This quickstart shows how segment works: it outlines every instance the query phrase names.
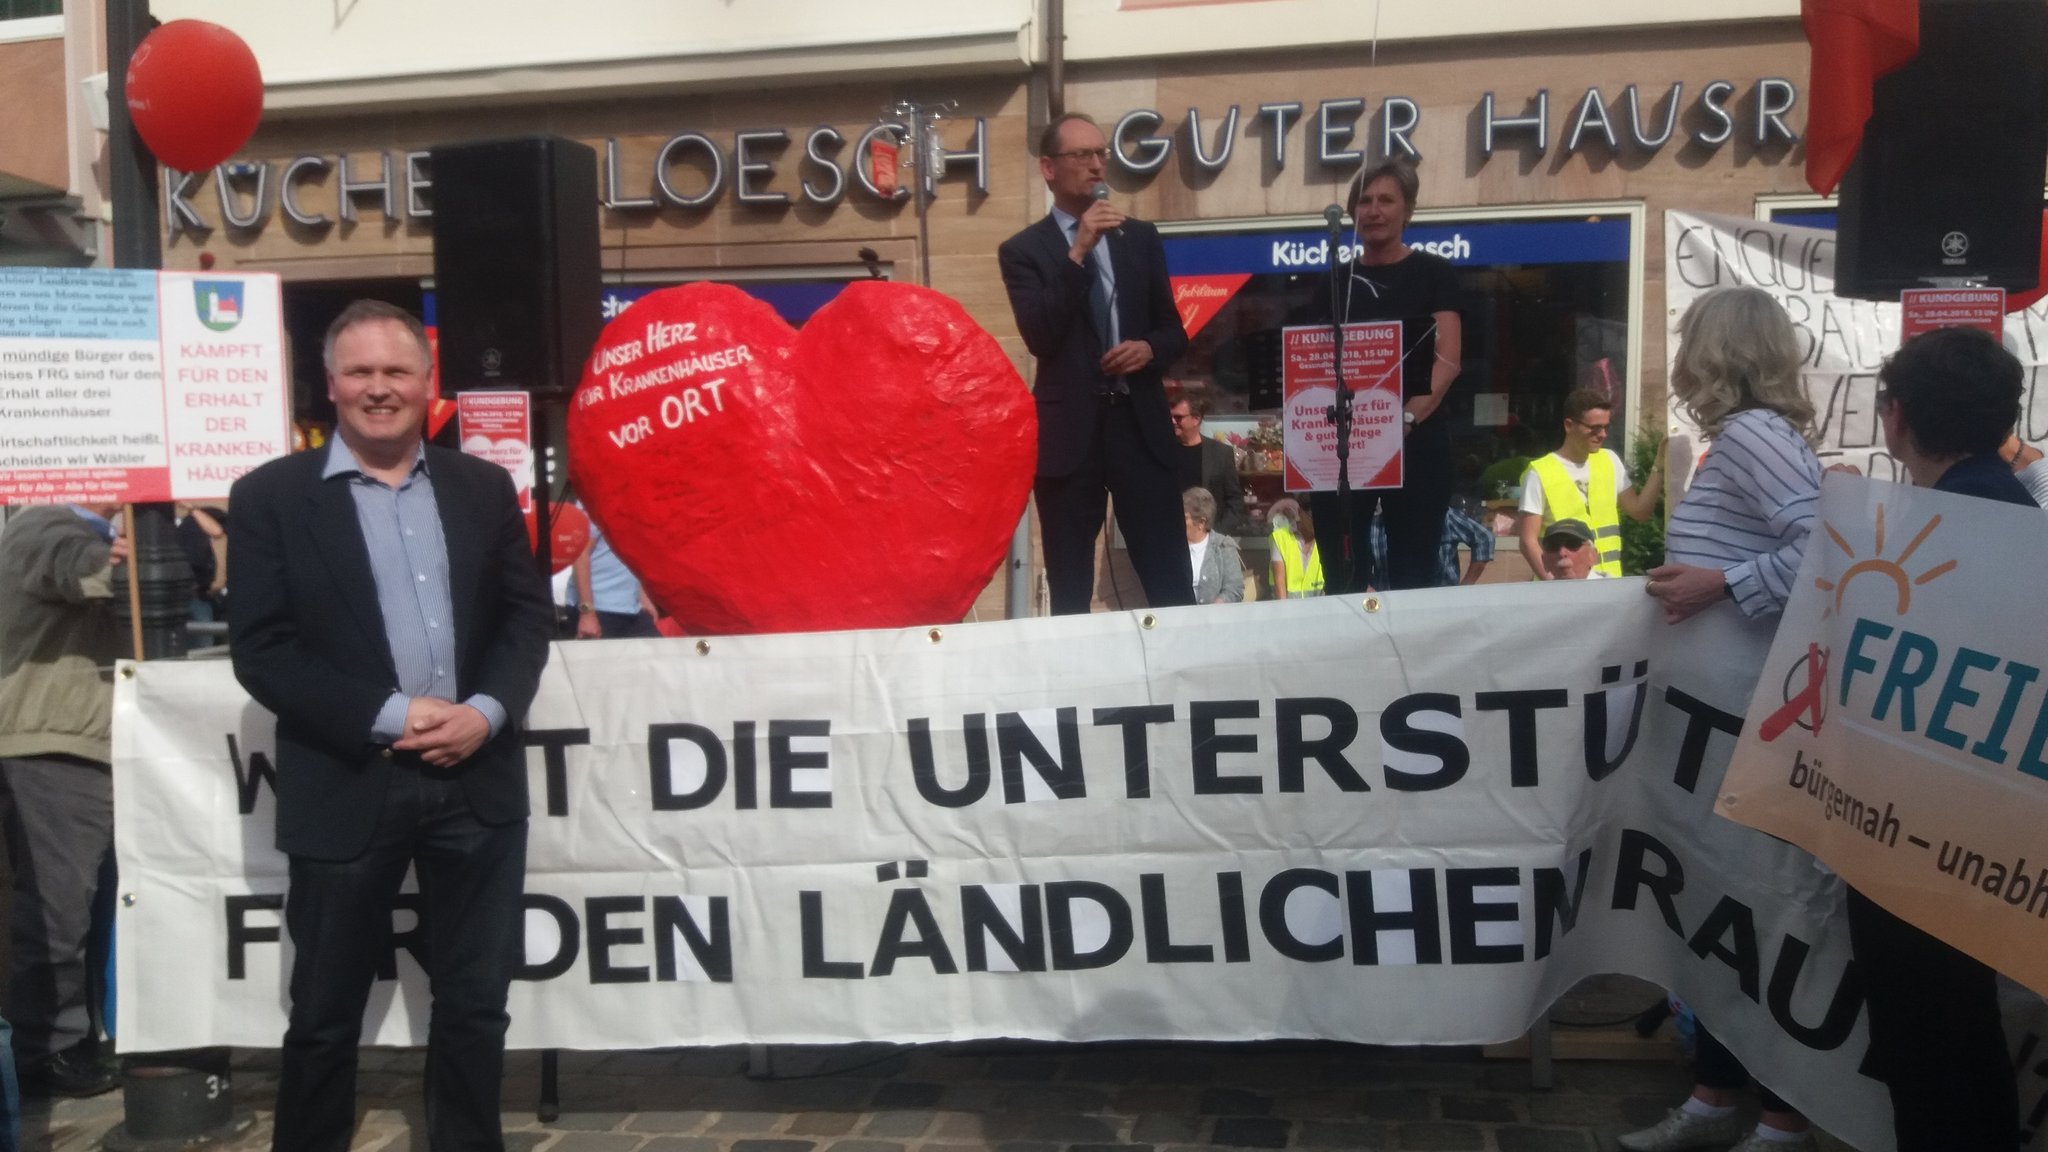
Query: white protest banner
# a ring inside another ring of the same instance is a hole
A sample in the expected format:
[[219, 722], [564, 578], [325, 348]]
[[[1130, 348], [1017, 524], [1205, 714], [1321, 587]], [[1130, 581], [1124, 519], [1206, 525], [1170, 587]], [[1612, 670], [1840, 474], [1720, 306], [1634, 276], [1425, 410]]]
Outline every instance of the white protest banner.
[[[1769, 638], [1726, 608], [1668, 628], [1632, 580], [1454, 589], [895, 631], [557, 645], [528, 721], [533, 813], [525, 965], [511, 1002], [513, 1045], [591, 1048], [874, 1040], [1320, 1037], [1386, 1043], [1478, 1043], [1514, 1038], [1584, 975], [1627, 971], [1672, 988], [1765, 1080], [1831, 1130], [1867, 1150], [1889, 1146], [1886, 1097], [1859, 1069], [1865, 1043], [1837, 882], [1797, 849], [1712, 815], [1711, 806]], [[287, 864], [273, 849], [273, 721], [238, 691], [225, 663], [144, 663], [116, 681], [115, 767], [121, 865], [119, 1042], [132, 1050], [278, 1042], [290, 952], [279, 925]], [[400, 908], [393, 983], [380, 984], [364, 1035], [386, 1045], [421, 1041], [425, 993]]]
[[[1904, 481], [1903, 470], [1884, 448], [1875, 403], [1878, 367], [1901, 342], [1901, 306], [1834, 297], [1835, 236], [1833, 232], [1726, 216], [1668, 210], [1665, 221], [1667, 332], [1667, 365], [1678, 349], [1678, 323], [1692, 300], [1713, 288], [1738, 284], [1758, 287], [1772, 295], [1789, 313], [1804, 351], [1803, 381], [1816, 409], [1822, 441], [1817, 450], [1824, 464], [1848, 463], [1875, 479]], [[2048, 299], [2004, 318], [2005, 342], [2027, 369], [2018, 433], [2029, 445], [2048, 446]], [[1696, 451], [1705, 447], [1679, 404], [1671, 404], [1671, 429], [1689, 435]]]
[[[1344, 384], [1354, 393], [1347, 481], [1353, 489], [1397, 488], [1403, 481], [1405, 427], [1402, 422], [1401, 322], [1345, 323], [1342, 356]], [[1328, 325], [1282, 328], [1282, 352], [1284, 488], [1288, 491], [1335, 491], [1338, 485], [1337, 434], [1327, 415], [1336, 398], [1334, 334]]]
[[225, 499], [234, 480], [263, 461], [287, 453], [291, 441], [279, 278], [273, 274], [204, 274], [102, 269], [0, 268], [0, 503], [135, 502]]
[[2037, 510], [1919, 488], [1830, 475], [1823, 486], [1820, 517], [1749, 714], [1757, 722], [1743, 736], [1717, 806], [1724, 815], [1806, 847], [1877, 903], [2038, 992], [2048, 992], [2048, 857], [2040, 833], [2048, 821], [2048, 686], [2039, 679], [2048, 662], [2048, 629], [2033, 585], [2015, 577], [2048, 562], [2048, 520]]

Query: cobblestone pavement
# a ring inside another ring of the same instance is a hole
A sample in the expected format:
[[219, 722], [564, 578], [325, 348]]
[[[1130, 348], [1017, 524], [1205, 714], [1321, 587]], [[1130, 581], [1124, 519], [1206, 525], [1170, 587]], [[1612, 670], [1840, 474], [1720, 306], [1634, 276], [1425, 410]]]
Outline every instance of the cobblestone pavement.
[[[564, 1052], [561, 1056], [561, 1116], [547, 1125], [535, 1119], [540, 1060], [530, 1051], [509, 1056], [505, 1097], [509, 1152], [1108, 1152], [1207, 1152], [1216, 1148], [1470, 1152], [1605, 1152], [1619, 1133], [1654, 1122], [1689, 1089], [1690, 1077], [1676, 1061], [1558, 1061], [1552, 1090], [1532, 1090], [1526, 1061], [1485, 1058], [1474, 1048], [1386, 1048], [1328, 1043], [1070, 1045], [980, 1042], [909, 1047], [772, 1048], [765, 1075], [750, 1074], [748, 1050], [736, 1047], [622, 1052]], [[420, 1051], [376, 1049], [364, 1053], [357, 1152], [425, 1152], [419, 1091]], [[26, 1147], [64, 1152], [92, 1150], [121, 1117], [121, 1095], [86, 1101], [28, 1102]], [[237, 1104], [254, 1126], [224, 1148], [268, 1149], [277, 1057], [273, 1051], [240, 1051], [234, 1056]]]

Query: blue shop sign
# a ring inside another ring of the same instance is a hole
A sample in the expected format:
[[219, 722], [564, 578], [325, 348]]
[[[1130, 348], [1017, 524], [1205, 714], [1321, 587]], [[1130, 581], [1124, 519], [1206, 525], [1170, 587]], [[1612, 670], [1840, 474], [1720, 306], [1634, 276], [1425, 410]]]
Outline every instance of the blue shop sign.
[[[1492, 223], [1484, 222], [1410, 226], [1403, 237], [1410, 246], [1435, 253], [1460, 266], [1528, 265], [1626, 261], [1629, 254], [1630, 220], [1620, 217], [1594, 220], [1538, 220]], [[1261, 274], [1324, 270], [1327, 266], [1328, 236], [1319, 229], [1163, 236], [1169, 270], [1174, 275]], [[1339, 249], [1339, 259], [1350, 258], [1354, 236], [1348, 228]]]
[[[741, 291], [770, 305], [786, 323], [798, 328], [843, 289], [847, 281], [806, 282], [802, 281], [756, 281], [733, 282]], [[608, 322], [640, 298], [669, 285], [607, 285], [601, 289], [600, 300], [601, 315]], [[437, 324], [436, 293], [424, 292], [422, 308], [423, 322], [431, 328]]]

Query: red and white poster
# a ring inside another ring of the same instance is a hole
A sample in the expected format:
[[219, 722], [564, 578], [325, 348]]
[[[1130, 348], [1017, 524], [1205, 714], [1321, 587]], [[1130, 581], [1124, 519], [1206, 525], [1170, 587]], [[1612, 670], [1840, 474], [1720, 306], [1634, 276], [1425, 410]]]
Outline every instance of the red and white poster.
[[1948, 327], [1968, 327], [1980, 329], [1998, 339], [2003, 334], [2007, 293], [2001, 288], [1929, 288], [1902, 290], [1901, 343], [1925, 332]]
[[[1343, 329], [1344, 380], [1353, 393], [1353, 418], [1349, 471], [1350, 487], [1357, 489], [1398, 488], [1403, 482], [1401, 323], [1395, 321], [1346, 324]], [[1336, 491], [1338, 477], [1337, 436], [1327, 413], [1336, 400], [1332, 331], [1327, 325], [1283, 328], [1282, 354], [1284, 486], [1287, 491]]]
[[463, 452], [499, 464], [512, 475], [523, 512], [531, 512], [534, 475], [530, 394], [522, 391], [466, 391], [456, 396], [459, 444]]
[[223, 274], [21, 267], [0, 269], [0, 503], [127, 503], [224, 499], [239, 476], [291, 448], [288, 377], [283, 354], [281, 293], [275, 274]]

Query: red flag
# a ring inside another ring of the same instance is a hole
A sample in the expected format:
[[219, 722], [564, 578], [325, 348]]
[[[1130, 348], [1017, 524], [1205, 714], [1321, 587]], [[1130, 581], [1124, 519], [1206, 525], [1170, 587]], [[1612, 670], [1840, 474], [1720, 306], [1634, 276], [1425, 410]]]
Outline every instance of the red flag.
[[1918, 52], [1918, 0], [1801, 0], [1802, 19], [1811, 54], [1806, 146], [1806, 181], [1817, 194], [1826, 195], [1836, 187], [1857, 152], [1872, 111], [1872, 82], [1906, 63]]

